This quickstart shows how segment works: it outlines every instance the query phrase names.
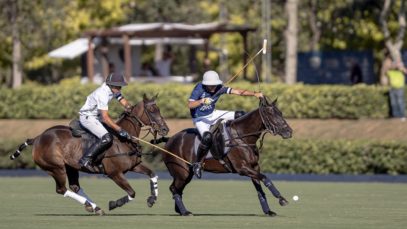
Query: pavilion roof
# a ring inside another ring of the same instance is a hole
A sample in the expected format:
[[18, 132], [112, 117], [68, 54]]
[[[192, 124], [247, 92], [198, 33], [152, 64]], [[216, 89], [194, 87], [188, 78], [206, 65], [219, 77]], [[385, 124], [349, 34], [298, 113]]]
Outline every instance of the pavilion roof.
[[139, 23], [129, 24], [117, 27], [107, 29], [91, 30], [84, 32], [84, 36], [105, 37], [120, 37], [124, 35], [128, 35], [131, 37], [141, 37], [139, 38], [147, 37], [151, 38], [170, 37], [188, 37], [209, 38], [212, 34], [217, 33], [223, 33], [234, 32], [245, 33], [249, 32], [256, 31], [256, 28], [244, 25], [233, 25], [225, 23], [215, 22], [210, 23], [193, 24], [175, 23]]

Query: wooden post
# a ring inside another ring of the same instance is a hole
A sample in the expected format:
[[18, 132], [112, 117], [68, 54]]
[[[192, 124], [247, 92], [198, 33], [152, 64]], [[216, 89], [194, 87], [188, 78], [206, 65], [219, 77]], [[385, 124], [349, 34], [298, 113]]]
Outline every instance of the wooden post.
[[87, 60], [87, 73], [89, 81], [89, 82], [93, 83], [94, 77], [94, 57], [93, 48], [93, 44], [92, 42], [93, 38], [94, 37], [90, 36], [88, 38], [88, 43]]
[[[244, 67], [247, 63], [247, 58], [246, 51], [248, 50], [247, 39], [247, 32], [242, 32], [241, 34], [243, 38], [243, 65]], [[244, 68], [243, 73], [243, 77], [246, 81], [247, 79], [247, 68]]]
[[108, 50], [108, 45], [107, 38], [105, 37], [103, 38], [102, 39], [102, 43], [101, 47], [102, 59], [101, 57], [102, 67], [103, 79], [105, 80], [106, 78], [109, 74], [109, 67]]
[[209, 37], [205, 39], [204, 46], [204, 52], [205, 50], [204, 59], [204, 70], [207, 71], [208, 71], [210, 67], [209, 52]]
[[129, 41], [129, 35], [127, 34], [123, 34], [122, 39], [123, 37], [124, 52], [125, 70], [125, 74], [127, 82], [130, 82], [130, 78], [132, 75], [132, 71], [131, 73], [132, 66], [131, 61], [132, 63], [131, 56], [131, 49]]
[[286, 44], [285, 77], [285, 83], [291, 85], [297, 83], [297, 57], [298, 35], [298, 10], [299, 0], [287, 0], [285, 3], [285, 11], [287, 14], [287, 25], [285, 33], [286, 40]]

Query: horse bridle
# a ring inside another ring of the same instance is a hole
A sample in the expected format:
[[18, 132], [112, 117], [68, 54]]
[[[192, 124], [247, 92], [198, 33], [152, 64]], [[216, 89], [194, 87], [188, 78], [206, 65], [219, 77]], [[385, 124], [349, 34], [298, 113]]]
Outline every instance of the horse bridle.
[[[261, 102], [259, 107], [259, 111], [262, 122], [265, 128], [265, 130], [257, 131], [242, 135], [239, 134], [237, 130], [233, 132], [235, 132], [237, 136], [238, 137], [233, 137], [228, 140], [230, 141], [234, 139], [240, 139], [244, 142], [245, 142], [243, 139], [250, 136], [259, 135], [260, 141], [259, 151], [262, 151], [261, 150], [263, 146], [263, 141], [266, 134], [269, 133], [275, 135], [278, 133], [279, 128], [276, 127], [266, 113], [266, 108], [267, 106], [263, 103], [265, 102]], [[247, 143], [243, 144], [239, 144], [235, 146], [252, 147], [256, 145], [257, 144], [250, 144]]]
[[[133, 120], [135, 120], [135, 122], [139, 124], [140, 128], [145, 127], [149, 127], [147, 133], [142, 139], [149, 135], [148, 134], [152, 133], [155, 141], [157, 141], [156, 136], [157, 131], [154, 130], [152, 126], [156, 125], [160, 126], [155, 122], [147, 108], [148, 105], [156, 105], [155, 101], [151, 101], [147, 103], [144, 102], [143, 108], [143, 112], [140, 117], [141, 117], [145, 114], [148, 118], [150, 123], [150, 125], [146, 125], [140, 118], [135, 115], [132, 114], [133, 109], [136, 107], [135, 105], [131, 107], [130, 112], [126, 111], [124, 113], [123, 112], [121, 117], [124, 118], [128, 117], [130, 122], [134, 126], [136, 125]], [[129, 152], [114, 154], [115, 155], [104, 156], [107, 158], [122, 156], [131, 156], [136, 155], [140, 156], [144, 154], [141, 151], [141, 146], [137, 142], [131, 141], [131, 143], [136, 149], [137, 150], [133, 152]]]
[[274, 135], [275, 135], [278, 133], [279, 129], [275, 124], [274, 125], [270, 118], [266, 113], [266, 107], [268, 107], [264, 105], [263, 102], [262, 102], [259, 108], [259, 111], [262, 122], [265, 127], [265, 131]]
[[151, 124], [147, 125], [138, 117], [134, 115], [132, 115], [132, 112], [135, 107], [135, 106], [132, 107], [130, 112], [125, 112], [129, 118], [134, 119], [139, 123], [141, 128], [146, 127], [148, 127], [148, 131], [146, 135], [142, 138], [144, 139], [148, 134], [152, 133], [154, 137], [155, 140], [157, 131], [152, 127], [157, 126], [159, 126], [157, 122], [156, 122], [147, 108], [147, 106], [155, 105], [156, 103], [155, 101], [151, 101], [149, 102], [144, 102], [143, 108], [143, 112], [140, 117], [141, 117], [144, 115], [146, 115], [150, 123]]

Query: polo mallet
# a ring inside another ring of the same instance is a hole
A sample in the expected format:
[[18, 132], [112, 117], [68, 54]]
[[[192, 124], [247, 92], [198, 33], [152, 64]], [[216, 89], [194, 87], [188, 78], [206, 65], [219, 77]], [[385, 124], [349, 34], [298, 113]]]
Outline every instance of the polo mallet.
[[256, 57], [262, 52], [264, 56], [267, 52], [267, 39], [264, 39], [263, 42], [263, 46], [254, 56], [250, 58], [248, 62], [235, 74], [232, 78], [228, 80], [225, 84], [229, 84], [232, 81], [247, 67], [254, 59]]
[[132, 142], [137, 143], [137, 141], [140, 141], [148, 145], [158, 149], [168, 154], [169, 154], [174, 157], [188, 164], [188, 165], [192, 165], [191, 163], [175, 154], [168, 151], [162, 148], [142, 139], [134, 136], [131, 136], [131, 138]]
[[[267, 39], [264, 39], [263, 41], [263, 45], [261, 49], [252, 57], [249, 60], [237, 73], [224, 84], [225, 85], [229, 84], [232, 81], [249, 65], [254, 59], [256, 57], [261, 53], [264, 55], [267, 53]], [[219, 96], [220, 90], [212, 96], [210, 97], [214, 99], [215, 98], [218, 96]]]

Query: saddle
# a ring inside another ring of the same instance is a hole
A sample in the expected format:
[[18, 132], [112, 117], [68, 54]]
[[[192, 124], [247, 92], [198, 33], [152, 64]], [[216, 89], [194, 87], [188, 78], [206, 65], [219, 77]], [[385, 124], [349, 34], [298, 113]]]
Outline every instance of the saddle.
[[[95, 143], [100, 140], [98, 138], [88, 130], [82, 126], [79, 120], [78, 119], [74, 119], [69, 123], [69, 127], [71, 131], [73, 136], [77, 138], [81, 138], [82, 142], [82, 148], [83, 154]], [[94, 164], [93, 169], [95, 170], [88, 172], [95, 173], [104, 173], [104, 168], [101, 162], [107, 150], [104, 151], [104, 152], [100, 154], [95, 158], [93, 162]], [[109, 129], [108, 130], [110, 133]]]
[[78, 138], [82, 137], [82, 135], [89, 133], [90, 135], [90, 132], [85, 129], [87, 128], [82, 127], [82, 126], [79, 120], [77, 119], [73, 119], [69, 124], [69, 126], [73, 136]]
[[[229, 142], [231, 138], [231, 135], [229, 129], [229, 125], [230, 121], [225, 121], [221, 119], [214, 124], [210, 127], [210, 131], [212, 134], [212, 144], [211, 148], [206, 157], [207, 159], [209, 158], [213, 158], [217, 160], [222, 160], [227, 154], [230, 150], [230, 146], [226, 143]], [[196, 135], [195, 139], [194, 148], [195, 153], [197, 153], [197, 150], [199, 145], [201, 141], [201, 137], [197, 129], [192, 129], [195, 131]]]

